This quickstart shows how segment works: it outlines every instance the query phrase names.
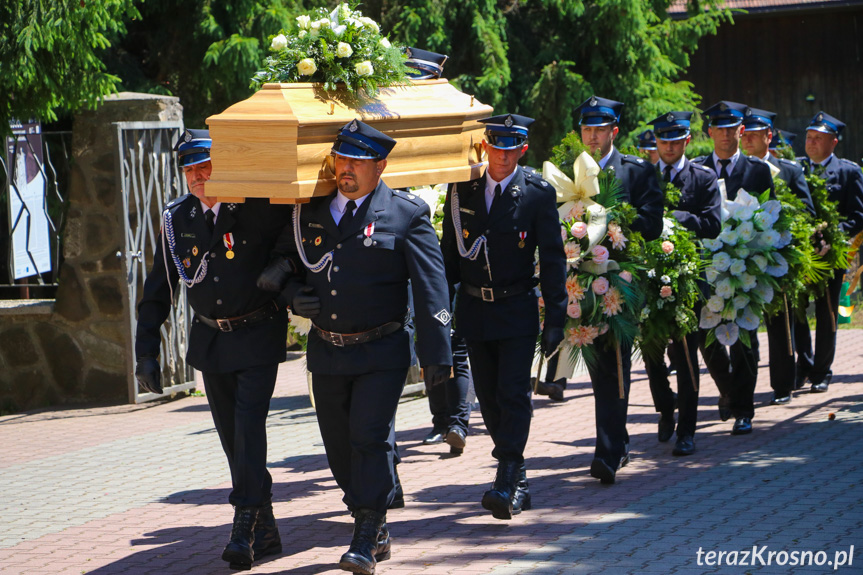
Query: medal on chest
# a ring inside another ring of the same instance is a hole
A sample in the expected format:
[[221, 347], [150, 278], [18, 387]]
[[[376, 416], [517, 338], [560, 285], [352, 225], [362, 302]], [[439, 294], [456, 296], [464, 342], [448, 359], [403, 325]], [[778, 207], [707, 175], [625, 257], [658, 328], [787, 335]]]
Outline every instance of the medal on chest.
[[365, 239], [363, 241], [364, 246], [368, 247], [372, 246], [373, 242], [371, 237], [374, 232], [375, 226], [373, 221], [365, 227], [364, 232]]
[[227, 250], [226, 253], [226, 259], [233, 259], [235, 255], [233, 250], [234, 240], [232, 233], [226, 233], [223, 237], [223, 242]]
[[520, 239], [518, 243], [518, 247], [520, 248], [524, 248], [525, 246], [525, 240], [527, 236], [527, 232], [525, 231], [521, 231], [523, 232], [519, 232], [519, 237]]

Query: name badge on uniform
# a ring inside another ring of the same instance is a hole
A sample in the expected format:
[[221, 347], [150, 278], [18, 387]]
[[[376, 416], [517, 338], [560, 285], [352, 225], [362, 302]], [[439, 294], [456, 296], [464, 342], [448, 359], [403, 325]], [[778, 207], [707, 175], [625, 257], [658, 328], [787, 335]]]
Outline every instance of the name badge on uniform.
[[310, 222], [307, 224], [309, 228], [323, 229], [323, 225], [314, 222]]
[[520, 248], [524, 248], [525, 246], [525, 240], [527, 236], [527, 231], [522, 231], [524, 232], [519, 232], [519, 236], [520, 240], [518, 243], [518, 247]]
[[475, 215], [475, 211], [473, 210], [467, 209], [469, 208], [460, 207], [459, 210], [461, 212], [466, 213], [470, 215]]
[[233, 251], [234, 239], [232, 233], [226, 233], [223, 237], [223, 241], [226, 248], [227, 249], [226, 254], [226, 259], [233, 259], [235, 255]]
[[365, 238], [363, 242], [364, 246], [368, 247], [372, 246], [373, 242], [371, 237], [374, 232], [375, 227], [374, 222], [370, 222], [363, 231]]

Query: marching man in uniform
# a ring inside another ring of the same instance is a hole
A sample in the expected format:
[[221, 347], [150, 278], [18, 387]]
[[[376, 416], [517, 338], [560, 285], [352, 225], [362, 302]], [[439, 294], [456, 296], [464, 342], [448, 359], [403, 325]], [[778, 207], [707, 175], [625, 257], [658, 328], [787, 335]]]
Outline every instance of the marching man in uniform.
[[[179, 160], [191, 193], [169, 203], [165, 209], [153, 267], [146, 279], [138, 311], [136, 339], [136, 377], [143, 388], [153, 393], [161, 394], [160, 327], [167, 318], [180, 280], [188, 287], [188, 300], [194, 312], [186, 360], [188, 364], [201, 371], [214, 422], [229, 464], [233, 487], [228, 500], [235, 508], [231, 538], [221, 557], [235, 569], [249, 569], [256, 558], [283, 550], [272, 508], [272, 478], [266, 468], [267, 442], [265, 425], [279, 364], [286, 359], [287, 312], [275, 293], [256, 288], [256, 281], [270, 262], [285, 255], [288, 246], [277, 245], [289, 208], [270, 204], [266, 199], [250, 199], [242, 204], [224, 204], [204, 195], [212, 168], [210, 160], [211, 139], [207, 130], [186, 130], [178, 146]], [[285, 271], [273, 269], [276, 282], [286, 279]]]
[[539, 252], [540, 280], [545, 306], [545, 321], [542, 333], [541, 349], [548, 356], [562, 343], [567, 299], [565, 288], [565, 259], [556, 204], [556, 191], [542, 179], [520, 167], [517, 163], [527, 150], [528, 130], [534, 119], [508, 114], [480, 120], [486, 124], [485, 139], [482, 145], [488, 156], [488, 170], [477, 180], [451, 185], [445, 205], [442, 244], [448, 284], [459, 287], [456, 308], [456, 334], [466, 340], [475, 387], [484, 421], [494, 442], [493, 456], [499, 462], [492, 488], [484, 493], [482, 504], [496, 519], [511, 519], [513, 514], [530, 508], [531, 504], [524, 464], [524, 450], [527, 442], [531, 417], [530, 380], [537, 335], [540, 329], [535, 254]]
[[332, 149], [338, 191], [295, 208], [292, 228], [296, 253], [291, 256], [293, 268], [301, 272], [291, 278], [284, 292], [294, 314], [313, 319], [308, 341], [307, 364], [312, 377], [318, 421], [330, 468], [355, 519], [353, 540], [338, 565], [349, 572], [373, 574], [377, 562], [390, 558], [390, 540], [385, 515], [396, 493], [394, 462], [394, 426], [396, 411], [411, 362], [411, 332], [407, 329], [409, 288], [413, 298], [417, 351], [427, 388], [443, 383], [450, 377], [452, 358], [450, 347], [451, 316], [443, 261], [426, 202], [410, 193], [393, 191], [380, 179], [396, 141], [361, 121], [353, 120], [342, 128]]

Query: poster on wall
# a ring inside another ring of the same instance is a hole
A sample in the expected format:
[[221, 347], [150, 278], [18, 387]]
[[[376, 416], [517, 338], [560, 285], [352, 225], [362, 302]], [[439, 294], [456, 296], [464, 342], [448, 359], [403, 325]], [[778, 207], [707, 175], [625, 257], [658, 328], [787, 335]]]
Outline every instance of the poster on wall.
[[46, 183], [41, 167], [43, 163], [43, 152], [41, 126], [38, 122], [21, 123], [13, 120], [10, 124], [14, 137], [6, 137], [6, 162], [8, 177], [9, 228], [11, 232], [11, 258], [10, 265], [13, 278], [17, 280], [51, 271], [50, 236], [47, 210]]

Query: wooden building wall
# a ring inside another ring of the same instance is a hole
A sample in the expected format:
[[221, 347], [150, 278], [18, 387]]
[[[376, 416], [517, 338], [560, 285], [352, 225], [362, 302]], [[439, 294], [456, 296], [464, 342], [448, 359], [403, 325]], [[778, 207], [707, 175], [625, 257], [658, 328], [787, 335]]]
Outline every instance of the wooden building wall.
[[[836, 151], [837, 155], [860, 162], [863, 157], [863, 4], [852, 6], [741, 15], [736, 15], [734, 25], [724, 24], [716, 36], [704, 37], [692, 59], [687, 79], [693, 83], [695, 91], [703, 96], [702, 110], [720, 100], [731, 100], [778, 113], [776, 126], [797, 134], [794, 147], [797, 155], [802, 155], [804, 150], [805, 128], [813, 115], [821, 109], [848, 124]], [[815, 96], [813, 101], [807, 101], [808, 95]]]

